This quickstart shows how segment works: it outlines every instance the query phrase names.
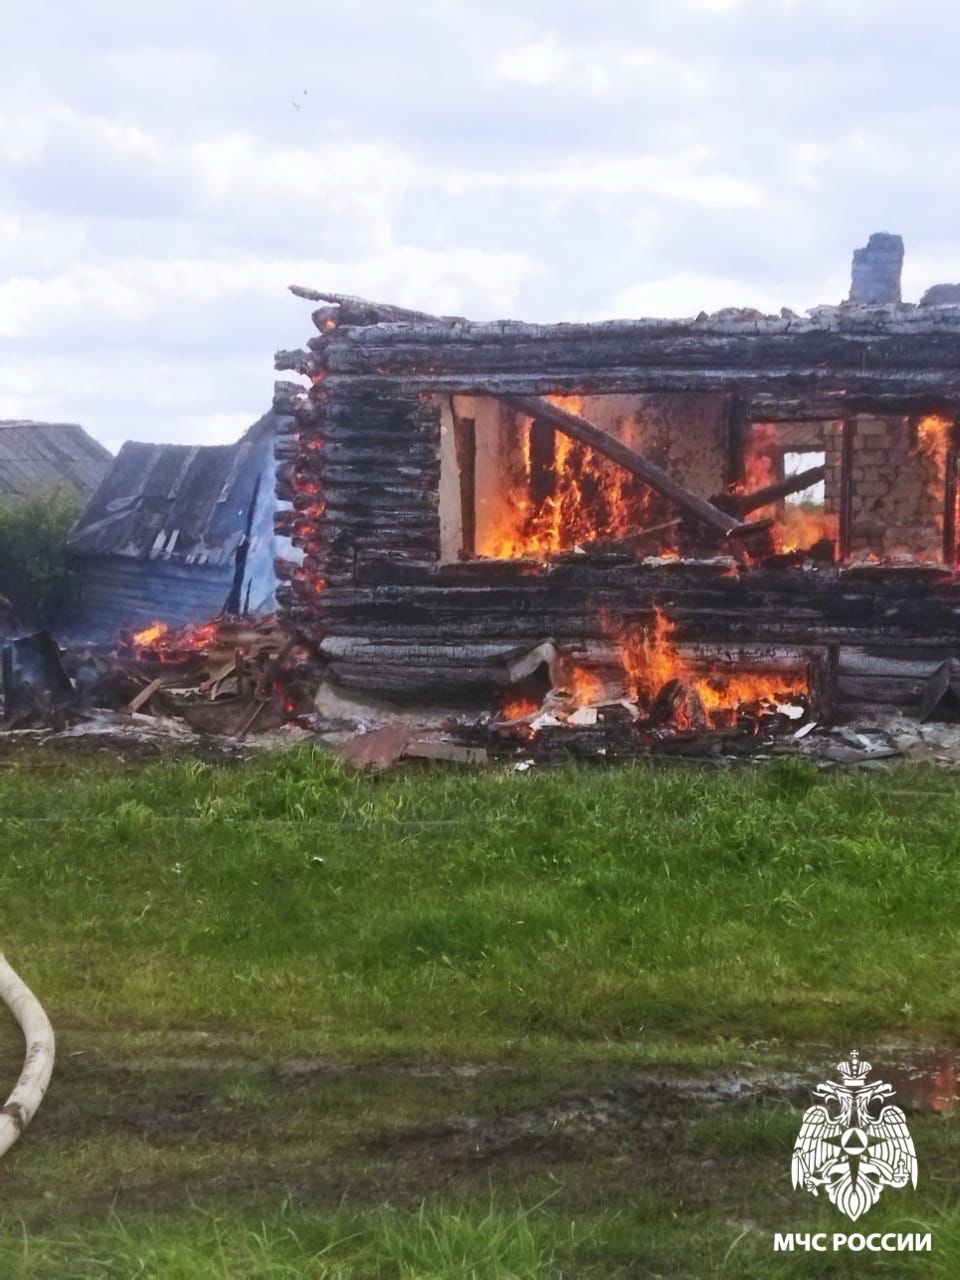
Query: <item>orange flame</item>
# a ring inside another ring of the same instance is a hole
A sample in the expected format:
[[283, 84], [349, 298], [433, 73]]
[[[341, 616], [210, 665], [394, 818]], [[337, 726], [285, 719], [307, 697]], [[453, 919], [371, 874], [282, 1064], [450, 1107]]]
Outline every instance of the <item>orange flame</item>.
[[169, 630], [168, 626], [162, 622], [156, 621], [147, 627], [134, 633], [133, 639], [136, 645], [142, 647], [148, 647], [154, 644], [164, 636]]
[[[823, 506], [805, 503], [799, 500], [800, 495], [793, 495], [791, 499], [756, 510], [749, 515], [751, 519], [774, 517], [776, 521], [772, 533], [775, 551], [785, 553], [803, 550], [822, 540], [836, 540], [838, 536], [838, 518], [824, 510]], [[749, 493], [778, 482], [781, 477], [775, 459], [782, 447], [781, 440], [776, 424], [759, 422], [751, 425], [747, 438], [744, 456], [744, 484], [737, 486], [738, 490]]]
[[499, 718], [505, 720], [518, 719], [535, 713], [539, 708], [539, 704], [534, 698], [520, 697], [514, 697], [506, 702], [499, 713]]
[[656, 607], [652, 629], [642, 629], [626, 636], [623, 652], [624, 665], [629, 677], [631, 695], [650, 702], [668, 681], [677, 679], [696, 691], [707, 713], [735, 711], [742, 705], [764, 701], [774, 703], [792, 694], [808, 693], [808, 682], [805, 673], [793, 672], [742, 671], [702, 673], [691, 669], [681, 656], [674, 640], [676, 624]]
[[771, 423], [758, 422], [751, 425], [748, 435], [744, 455], [744, 491], [749, 493], [775, 483], [778, 478], [774, 462], [774, 456], [778, 441], [777, 427]]
[[604, 683], [595, 671], [575, 664], [571, 669], [565, 683], [568, 689], [575, 699], [577, 705], [589, 705], [599, 700], [604, 690]]
[[[619, 538], [641, 527], [647, 494], [641, 482], [596, 452], [560, 431], [554, 431], [552, 474], [553, 492], [537, 502], [532, 486], [534, 464], [531, 445], [533, 418], [523, 418], [520, 454], [523, 470], [517, 486], [505, 498], [499, 525], [483, 539], [477, 553], [497, 558], [544, 557], [551, 553], [571, 548], [579, 542]], [[553, 395], [544, 398], [571, 413], [582, 415], [586, 406], [583, 395]]]
[[[928, 492], [937, 502], [944, 502], [945, 492], [948, 456], [952, 445], [952, 424], [950, 420], [938, 415], [926, 415], [917, 423], [917, 440], [916, 451], [931, 463], [934, 471], [933, 476], [929, 477]], [[944, 526], [944, 515], [942, 510], [936, 514], [936, 528], [938, 533], [942, 535]], [[935, 559], [941, 558], [936, 554]]]
[[219, 629], [216, 620], [198, 625], [172, 629], [165, 623], [155, 622], [148, 627], [134, 633], [133, 639], [137, 647], [155, 650], [160, 653], [166, 653], [171, 651], [200, 650], [213, 646], [217, 642]]
[[786, 552], [798, 551], [810, 547], [816, 542], [826, 539], [835, 541], [838, 537], [838, 519], [834, 514], [825, 512], [822, 508], [807, 509], [801, 503], [785, 503], [783, 523], [776, 532], [775, 539], [781, 551]]
[[942, 483], [945, 477], [947, 456], [951, 445], [951, 435], [952, 423], [945, 417], [930, 414], [921, 418], [917, 426], [917, 452], [932, 460], [936, 468], [938, 480]]

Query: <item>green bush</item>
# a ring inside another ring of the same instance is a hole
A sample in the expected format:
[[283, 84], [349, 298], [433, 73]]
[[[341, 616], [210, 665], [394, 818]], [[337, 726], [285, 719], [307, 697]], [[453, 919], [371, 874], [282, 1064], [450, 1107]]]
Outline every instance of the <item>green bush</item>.
[[66, 538], [79, 512], [80, 501], [73, 492], [57, 488], [23, 499], [0, 499], [0, 592], [10, 600], [14, 612], [23, 622], [46, 621], [56, 610], [66, 585], [67, 569]]

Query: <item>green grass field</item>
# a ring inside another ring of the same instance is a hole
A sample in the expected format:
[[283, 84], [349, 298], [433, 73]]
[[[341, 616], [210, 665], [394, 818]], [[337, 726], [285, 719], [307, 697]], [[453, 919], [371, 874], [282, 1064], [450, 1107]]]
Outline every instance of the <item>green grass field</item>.
[[[731, 1110], [649, 1094], [649, 1073], [715, 1074], [736, 1066], [818, 1070], [855, 1043], [880, 1064], [875, 1044], [955, 1044], [960, 964], [960, 790], [951, 776], [923, 768], [824, 776], [793, 760], [730, 772], [640, 765], [604, 770], [417, 769], [369, 778], [344, 770], [324, 753], [300, 750], [230, 767], [176, 760], [144, 766], [89, 753], [7, 754], [0, 762], [0, 893], [4, 951], [44, 1001], [60, 1037], [58, 1075], [32, 1129], [0, 1168], [0, 1276], [123, 1276], [568, 1277], [960, 1274], [957, 1151], [949, 1115], [917, 1116], [913, 1130], [928, 1173], [917, 1192], [890, 1193], [870, 1222], [934, 1221], [935, 1255], [921, 1258], [773, 1258], [772, 1230], [837, 1229], [836, 1213], [789, 1189], [789, 1156], [800, 1112], [776, 1093]], [[18, 1044], [12, 1026], [0, 1038], [5, 1080], [16, 1076]]]

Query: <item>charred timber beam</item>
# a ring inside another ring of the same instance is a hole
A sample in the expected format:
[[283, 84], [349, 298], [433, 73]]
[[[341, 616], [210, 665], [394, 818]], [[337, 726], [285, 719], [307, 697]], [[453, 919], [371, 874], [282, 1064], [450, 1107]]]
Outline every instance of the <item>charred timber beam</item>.
[[735, 531], [740, 523], [736, 518], [714, 506], [678, 482], [659, 466], [628, 447], [581, 416], [569, 412], [539, 397], [505, 396], [504, 401], [509, 407], [536, 420], [547, 422], [565, 434], [586, 445], [637, 477], [699, 521], [716, 530], [726, 537]]
[[605, 338], [647, 332], [691, 332], [713, 334], [790, 334], [797, 336], [826, 333], [855, 334], [876, 341], [892, 335], [955, 332], [960, 330], [960, 316], [948, 309], [924, 310], [902, 308], [892, 311], [885, 305], [860, 305], [853, 308], [821, 308], [805, 317], [782, 312], [778, 316], [766, 315], [747, 307], [691, 317], [620, 319], [595, 322], [540, 324], [513, 320], [471, 321], [461, 317], [442, 316], [373, 302], [366, 299], [291, 285], [289, 290], [297, 296], [314, 301], [335, 302], [343, 300], [358, 307], [396, 316], [415, 323], [403, 323], [402, 332], [408, 333], [415, 329], [431, 333], [454, 326], [465, 340], [485, 342], [493, 335], [509, 334], [518, 337], [557, 337], [569, 340]]
[[823, 481], [827, 471], [823, 464], [789, 476], [783, 480], [747, 494], [738, 494], [724, 495], [724, 500], [737, 514], [742, 516], [778, 501], [790, 495], [804, 490]]
[[735, 394], [728, 394], [724, 399], [721, 426], [724, 441], [725, 463], [725, 477], [727, 488], [731, 490], [736, 486], [741, 485], [745, 477], [745, 454], [744, 439], [749, 420], [743, 398]]
[[488, 346], [507, 341], [518, 346], [557, 343], [568, 346], [629, 344], [651, 339], [669, 342], [684, 339], [744, 339], [765, 340], [780, 338], [796, 343], [829, 339], [851, 339], [878, 346], [889, 341], [925, 340], [946, 341], [960, 333], [960, 315], [953, 310], [939, 312], [934, 325], [927, 316], [913, 312], [896, 318], [860, 309], [835, 314], [832, 320], [720, 315], [697, 318], [643, 318], [593, 322], [540, 324], [514, 320], [474, 321], [452, 316], [431, 316], [357, 298], [293, 286], [298, 293], [312, 301], [332, 302], [342, 298], [352, 305], [385, 314], [391, 310], [406, 318], [394, 323], [377, 323], [377, 328], [358, 329], [352, 338], [357, 343], [377, 347], [446, 342], [453, 337], [463, 345]]
[[746, 538], [761, 533], [769, 531], [774, 526], [775, 522], [774, 517], [770, 517], [748, 523], [740, 523], [733, 529], [729, 535], [730, 538]]
[[340, 324], [362, 326], [394, 322], [427, 322], [433, 325], [441, 324], [445, 320], [462, 322], [460, 317], [440, 318], [427, 313], [387, 304], [370, 301], [359, 297], [315, 290], [292, 284], [288, 289], [296, 296], [310, 301], [326, 303], [338, 309], [338, 320]]
[[[568, 364], [557, 363], [524, 371], [498, 372], [482, 368], [452, 372], [440, 365], [432, 369], [377, 372], [372, 369], [355, 373], [329, 373], [312, 393], [334, 397], [341, 394], [406, 395], [434, 393], [444, 395], [635, 394], [690, 392], [736, 392], [744, 396], [751, 420], [836, 420], [849, 413], [848, 398], [857, 397], [857, 412], [894, 412], [888, 405], [902, 403], [905, 396], [922, 405], [933, 395], [960, 403], [960, 370], [894, 371], [832, 369], [824, 366], [731, 368], [720, 365], [701, 369], [683, 369], [626, 363], [612, 369], [578, 369], [572, 358]], [[305, 358], [304, 352], [282, 352], [277, 368], [300, 368]], [[309, 371], [323, 373], [322, 360], [314, 356]], [[773, 407], [782, 402], [782, 412]]]
[[[329, 373], [473, 372], [501, 373], [575, 367], [585, 372], [630, 366], [642, 369], [702, 370], [807, 370], [821, 368], [853, 374], [865, 372], [901, 376], [936, 371], [939, 375], [960, 373], [960, 319], [952, 330], [878, 334], [816, 330], [800, 334], [788, 332], [706, 332], [688, 327], [591, 331], [577, 337], [547, 331], [531, 333], [498, 325], [467, 328], [461, 325], [388, 324], [331, 331], [306, 343]], [[930, 392], [943, 394], [936, 385]]]

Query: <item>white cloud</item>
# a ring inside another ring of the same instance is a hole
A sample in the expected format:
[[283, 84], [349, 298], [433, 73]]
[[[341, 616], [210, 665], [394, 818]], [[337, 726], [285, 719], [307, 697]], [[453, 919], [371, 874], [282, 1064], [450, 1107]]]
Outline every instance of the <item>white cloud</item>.
[[[746, 6], [752, 0], [672, 0], [673, 3], [678, 3], [681, 7], [700, 12], [722, 16], [736, 11]], [[764, 1], [769, 4], [769, 0]], [[789, 0], [784, 1], [789, 4]]]
[[628, 41], [576, 43], [564, 42], [554, 33], [547, 33], [525, 43], [502, 48], [496, 56], [492, 68], [494, 77], [505, 82], [531, 88], [562, 88], [567, 95], [617, 99], [648, 97], [657, 92], [673, 95], [704, 94], [708, 88], [708, 80], [701, 65], [672, 56], [653, 45]]
[[745, 177], [723, 172], [711, 149], [702, 146], [661, 153], [632, 153], [612, 154], [602, 150], [564, 155], [550, 164], [511, 170], [452, 170], [421, 174], [421, 180], [452, 193], [488, 191], [525, 191], [569, 197], [632, 196], [670, 199], [706, 208], [744, 208], [764, 205], [768, 198], [762, 187]]
[[680, 271], [630, 283], [615, 294], [604, 314], [590, 317], [598, 319], [613, 315], [628, 317], [691, 317], [705, 311], [709, 313], [727, 307], [750, 307], [767, 314], [777, 315], [783, 306], [789, 306], [798, 313], [825, 301], [839, 302], [846, 292], [848, 282], [839, 274], [811, 280], [794, 280], [776, 289], [764, 288], [749, 280], [737, 277], [688, 271]]
[[291, 280], [447, 313], [551, 319], [618, 314], [691, 314], [725, 305], [803, 306], [844, 296], [851, 250], [875, 230], [900, 231], [907, 239], [904, 296], [915, 297], [934, 280], [960, 278], [954, 223], [959, 181], [949, 159], [960, 116], [952, 88], [960, 13], [933, 0], [915, 0], [909, 18], [892, 24], [893, 0], [652, 0], [645, 4], [559, 0], [434, 0], [413, 9], [381, 0], [332, 8], [306, 0], [236, 1], [230, 19], [178, 0], [150, 9], [111, 0], [64, 10], [37, 41], [35, 12], [13, 0], [0, 89], [0, 417], [21, 413], [81, 420], [116, 444], [125, 437], [218, 439], [259, 415], [268, 401], [274, 348], [298, 345], [311, 332], [306, 308], [283, 291]]
[[218, 260], [181, 258], [134, 258], [99, 264], [78, 263], [46, 276], [13, 276], [0, 283], [0, 338], [40, 338], [58, 325], [82, 323], [88, 333], [100, 329], [106, 346], [115, 325], [141, 327], [146, 341], [157, 319], [191, 331], [199, 309], [214, 308], [228, 335], [237, 306], [254, 308], [282, 300], [289, 283], [308, 283], [334, 291], [402, 298], [415, 307], [449, 314], [469, 304], [486, 312], [509, 311], [521, 286], [544, 270], [535, 260], [524, 254], [464, 249], [430, 251], [397, 246], [349, 262], [314, 258], [224, 257]]
[[741, 279], [682, 271], [625, 285], [611, 300], [613, 314], [626, 317], [651, 317], [655, 316], [684, 317], [694, 316], [702, 310], [710, 312], [727, 306], [750, 306], [766, 312], [776, 312], [782, 304], [767, 292]]
[[251, 424], [250, 413], [240, 412], [218, 412], [204, 415], [196, 419], [190, 428], [192, 438], [202, 440], [204, 444], [230, 444], [239, 439]]

